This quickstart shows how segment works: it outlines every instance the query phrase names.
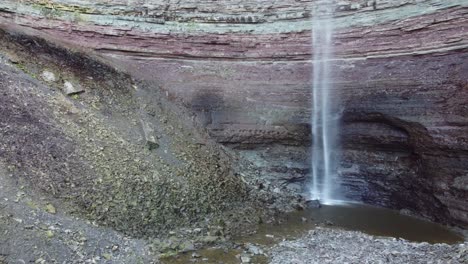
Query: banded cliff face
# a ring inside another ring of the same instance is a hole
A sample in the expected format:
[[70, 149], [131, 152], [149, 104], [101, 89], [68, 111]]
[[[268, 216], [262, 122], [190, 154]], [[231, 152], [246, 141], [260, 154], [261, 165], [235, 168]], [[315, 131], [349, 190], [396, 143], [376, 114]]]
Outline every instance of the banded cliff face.
[[[114, 0], [86, 1], [82, 0], [24, 1], [5, 0], [0, 3], [0, 24], [3, 29], [40, 36], [67, 45], [87, 49], [138, 78], [157, 82], [169, 97], [183, 102], [194, 111], [194, 117], [205, 125], [214, 139], [233, 148], [260, 168], [262, 177], [268, 177], [274, 181], [303, 182], [309, 172], [311, 59], [314, 48], [311, 44], [311, 9], [319, 1], [246, 1], [211, 1]], [[334, 43], [337, 59], [333, 61], [335, 94], [339, 95], [333, 100], [342, 108], [342, 157], [341, 172], [348, 197], [397, 209], [407, 209], [439, 221], [464, 226], [468, 226], [468, 2], [464, 0], [431, 0], [371, 1], [337, 1]]]

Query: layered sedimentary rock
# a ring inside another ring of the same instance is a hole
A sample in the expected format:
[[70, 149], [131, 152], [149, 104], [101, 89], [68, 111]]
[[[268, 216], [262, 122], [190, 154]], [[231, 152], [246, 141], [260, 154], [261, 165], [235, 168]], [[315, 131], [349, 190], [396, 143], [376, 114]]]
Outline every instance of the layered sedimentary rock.
[[[235, 149], [262, 170], [262, 176], [277, 181], [296, 182], [306, 179], [309, 169], [310, 123], [310, 96], [312, 57], [310, 15], [316, 1], [150, 1], [91, 1], [69, 0], [45, 1], [7, 1], [0, 3], [0, 25], [5, 29], [41, 36], [63, 44], [85, 49], [105, 59], [139, 79], [156, 81], [171, 99], [180, 101], [194, 111], [194, 117], [205, 125], [214, 139]], [[335, 103], [342, 106], [342, 133], [343, 155], [341, 171], [348, 197], [398, 209], [408, 209], [440, 221], [466, 226], [468, 221], [468, 92], [468, 4], [465, 0], [363, 1], [337, 1], [334, 42], [337, 59], [333, 63], [336, 95]]]

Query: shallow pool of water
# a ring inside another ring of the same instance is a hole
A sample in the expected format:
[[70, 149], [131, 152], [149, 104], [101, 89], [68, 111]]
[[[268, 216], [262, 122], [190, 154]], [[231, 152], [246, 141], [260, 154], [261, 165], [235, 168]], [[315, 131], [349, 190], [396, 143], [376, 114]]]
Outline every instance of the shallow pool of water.
[[413, 217], [401, 214], [397, 211], [361, 204], [348, 204], [344, 205], [323, 205], [321, 208], [311, 209], [295, 212], [287, 215], [282, 224], [269, 224], [261, 225], [257, 233], [250, 237], [239, 238], [242, 240], [247, 240], [261, 244], [275, 243], [278, 239], [292, 239], [297, 237], [314, 228], [318, 225], [328, 225], [332, 228], [340, 228], [359, 231], [372, 235], [400, 238], [416, 242], [443, 243], [453, 244], [461, 242], [464, 240], [463, 236], [441, 225]]
[[[304, 210], [288, 214], [280, 224], [261, 224], [256, 234], [248, 236], [238, 237], [233, 240], [239, 243], [251, 243], [263, 245], [272, 245], [286, 239], [295, 239], [318, 226], [327, 226], [331, 228], [339, 228], [350, 230], [361, 231], [371, 235], [400, 238], [416, 242], [441, 243], [453, 244], [463, 242], [464, 240], [463, 236], [441, 225], [413, 217], [401, 214], [397, 211], [361, 204], [348, 204], [344, 205], [324, 205], [320, 208]], [[225, 250], [210, 248], [197, 251], [201, 258], [195, 260], [191, 258], [191, 253], [168, 259], [163, 263], [188, 263], [193, 262], [216, 263], [223, 263], [227, 264], [240, 262], [235, 257], [243, 251], [237, 250]], [[264, 257], [256, 260], [255, 263], [267, 263], [267, 259]]]

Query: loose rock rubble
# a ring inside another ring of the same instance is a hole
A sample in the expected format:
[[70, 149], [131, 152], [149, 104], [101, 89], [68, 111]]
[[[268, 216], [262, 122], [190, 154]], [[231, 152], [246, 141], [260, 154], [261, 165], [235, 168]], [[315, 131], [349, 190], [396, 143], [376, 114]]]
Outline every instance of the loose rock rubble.
[[306, 264], [343, 263], [357, 264], [370, 263], [384, 263], [403, 264], [448, 263], [457, 264], [468, 263], [468, 244], [451, 245], [443, 244], [415, 243], [410, 242], [393, 238], [381, 238], [375, 237], [358, 232], [324, 228], [317, 228], [301, 238], [293, 241], [285, 241], [280, 243], [271, 249], [271, 264]]
[[[160, 256], [190, 251], [204, 244], [215, 244], [228, 238], [233, 233], [250, 231], [260, 222], [269, 218], [275, 204], [287, 204], [288, 198], [253, 189], [239, 174], [234, 154], [206, 138], [205, 132], [191, 122], [189, 113], [168, 101], [149, 83], [139, 82], [83, 54], [53, 46], [43, 40], [0, 32], [0, 84], [2, 91], [0, 98], [0, 186], [10, 190], [1, 192], [0, 215], [0, 255], [8, 261], [78, 263], [120, 259], [122, 263], [136, 263], [137, 257], [145, 255], [145, 264]], [[159, 147], [149, 150], [140, 120], [147, 122]], [[50, 69], [58, 78], [53, 82], [50, 74], [42, 74], [44, 69]], [[16, 64], [9, 63], [8, 56], [17, 57]], [[161, 238], [162, 243], [151, 243], [154, 238]], [[72, 86], [76, 90], [64, 91]], [[36, 202], [38, 196], [43, 202]], [[128, 239], [129, 246], [123, 242]]]

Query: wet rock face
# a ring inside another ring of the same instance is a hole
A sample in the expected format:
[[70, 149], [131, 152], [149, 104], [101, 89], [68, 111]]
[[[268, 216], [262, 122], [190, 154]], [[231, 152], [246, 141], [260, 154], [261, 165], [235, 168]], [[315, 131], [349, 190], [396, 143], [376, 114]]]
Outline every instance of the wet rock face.
[[[285, 181], [298, 190], [309, 173], [311, 57], [311, 25], [309, 19], [314, 1], [185, 1], [181, 3], [162, 1], [84, 1], [80, 0], [22, 1], [7, 0], [0, 4], [0, 26], [13, 31], [22, 31], [56, 40], [63, 43], [88, 48], [140, 79], [155, 81], [164, 89], [168, 97], [181, 102], [194, 111], [194, 118], [204, 125], [214, 139], [235, 149], [260, 169], [260, 176], [279, 182]], [[334, 43], [337, 60], [334, 64], [334, 86], [338, 95], [334, 102], [342, 106], [342, 159], [341, 170], [348, 196], [368, 202], [398, 209], [407, 209], [441, 221], [464, 226], [468, 225], [468, 105], [468, 27], [468, 3], [464, 1], [419, 0], [415, 1], [342, 1], [338, 2]]]
[[[364, 70], [361, 76], [374, 80], [375, 73], [370, 70], [378, 70], [378, 83], [374, 83], [366, 94], [347, 95], [344, 103], [343, 128], [344, 163], [353, 169], [351, 173], [355, 177], [345, 177], [355, 182], [349, 185], [359, 191], [363, 189], [370, 190], [361, 196], [363, 200], [398, 208], [407, 208], [438, 220], [455, 222], [466, 226], [466, 204], [458, 202], [467, 198], [467, 193], [454, 188], [454, 180], [467, 174], [468, 167], [465, 162], [467, 157], [467, 109], [462, 102], [468, 98], [467, 80], [465, 76], [468, 70], [466, 62], [458, 60], [467, 56], [466, 49], [450, 54], [430, 54], [418, 57], [397, 57], [390, 59], [376, 59], [375, 63], [360, 64], [356, 67]], [[366, 187], [362, 188], [354, 179], [363, 177]], [[349, 88], [344, 86], [343, 95]], [[391, 80], [395, 80], [396, 84], [391, 84]], [[398, 76], [396, 81], [393, 76]], [[388, 65], [400, 65], [392, 67]]]

